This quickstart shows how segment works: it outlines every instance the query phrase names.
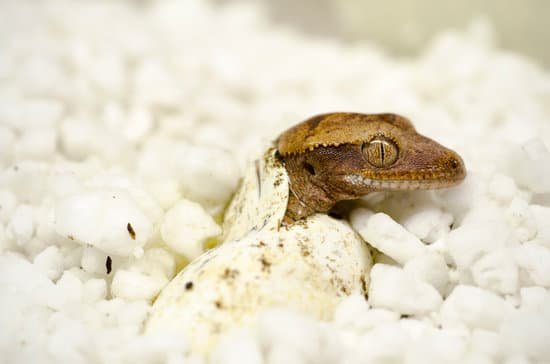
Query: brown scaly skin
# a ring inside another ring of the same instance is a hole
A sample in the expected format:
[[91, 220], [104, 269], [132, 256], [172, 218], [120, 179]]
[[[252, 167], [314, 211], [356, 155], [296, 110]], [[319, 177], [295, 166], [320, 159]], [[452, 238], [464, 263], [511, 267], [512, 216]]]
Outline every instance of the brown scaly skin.
[[389, 191], [444, 188], [458, 184], [465, 178], [466, 172], [463, 161], [457, 153], [418, 133], [407, 119], [395, 114], [330, 113], [313, 117], [295, 126], [281, 134], [275, 143], [290, 178], [290, 195], [285, 218], [288, 223], [302, 219], [316, 212], [327, 212], [339, 201], [355, 199], [375, 191]]

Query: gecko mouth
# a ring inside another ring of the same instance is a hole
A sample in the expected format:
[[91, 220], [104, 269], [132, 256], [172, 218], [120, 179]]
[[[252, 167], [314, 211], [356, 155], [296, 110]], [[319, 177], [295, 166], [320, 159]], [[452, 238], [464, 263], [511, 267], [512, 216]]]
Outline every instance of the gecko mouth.
[[347, 175], [342, 178], [347, 182], [354, 185], [360, 185], [377, 190], [408, 190], [433, 189], [448, 188], [456, 185], [464, 179], [465, 175], [451, 176], [446, 176], [442, 178], [434, 178], [431, 176], [426, 178], [410, 179], [401, 179], [397, 180], [387, 179], [372, 179], [359, 175]]

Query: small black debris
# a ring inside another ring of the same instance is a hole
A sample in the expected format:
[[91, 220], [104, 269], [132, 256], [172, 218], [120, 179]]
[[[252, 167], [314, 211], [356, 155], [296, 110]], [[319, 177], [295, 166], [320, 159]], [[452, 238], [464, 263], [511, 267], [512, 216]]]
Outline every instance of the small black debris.
[[130, 236], [134, 241], [136, 237], [136, 235], [135, 231], [130, 223], [127, 224], [127, 229]]
[[110, 256], [107, 256], [106, 261], [106, 273], [109, 274], [112, 270], [112, 260]]

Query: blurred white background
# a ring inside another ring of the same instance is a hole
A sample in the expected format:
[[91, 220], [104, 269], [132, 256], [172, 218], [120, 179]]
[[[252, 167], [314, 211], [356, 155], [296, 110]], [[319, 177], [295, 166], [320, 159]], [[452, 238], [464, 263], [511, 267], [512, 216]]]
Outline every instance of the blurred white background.
[[[340, 38], [352, 42], [366, 40], [378, 43], [395, 55], [414, 55], [434, 35], [441, 31], [454, 28], [463, 29], [474, 20], [481, 19], [486, 20], [494, 27], [497, 44], [504, 48], [523, 53], [548, 67], [550, 63], [550, 25], [550, 1], [538, 0], [468, 0], [458, 1], [412, 0], [372, 1], [358, 0], [300, 0], [259, 0], [265, 4], [273, 21], [289, 24], [309, 33]], [[219, 0], [219, 2], [238, 1], [258, 1], [256, 0]]]

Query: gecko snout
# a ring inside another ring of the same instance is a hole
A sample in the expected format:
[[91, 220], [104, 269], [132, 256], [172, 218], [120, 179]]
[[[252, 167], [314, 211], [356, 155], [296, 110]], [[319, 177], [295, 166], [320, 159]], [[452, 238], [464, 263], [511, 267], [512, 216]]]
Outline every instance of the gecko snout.
[[450, 150], [450, 155], [446, 162], [446, 166], [445, 170], [449, 173], [452, 179], [457, 182], [461, 181], [465, 178], [466, 174], [466, 168], [464, 163], [461, 157], [456, 153]]

